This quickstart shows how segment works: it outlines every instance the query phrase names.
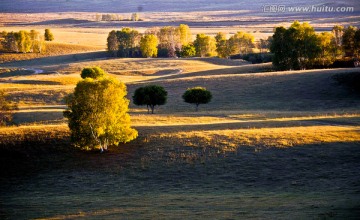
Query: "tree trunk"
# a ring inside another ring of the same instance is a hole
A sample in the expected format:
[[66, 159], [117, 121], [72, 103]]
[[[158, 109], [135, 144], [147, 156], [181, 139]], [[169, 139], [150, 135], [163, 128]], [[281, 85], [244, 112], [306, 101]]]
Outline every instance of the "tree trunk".
[[151, 108], [151, 113], [154, 114], [154, 107], [156, 106], [152, 105], [150, 106]]

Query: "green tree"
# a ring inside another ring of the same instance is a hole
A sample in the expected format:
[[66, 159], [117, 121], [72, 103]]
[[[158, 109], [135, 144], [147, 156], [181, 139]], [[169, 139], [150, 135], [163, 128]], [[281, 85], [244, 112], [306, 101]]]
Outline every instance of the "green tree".
[[54, 36], [50, 29], [45, 29], [45, 34], [44, 35], [45, 41], [53, 41], [54, 40]]
[[119, 48], [119, 43], [117, 35], [115, 30], [113, 30], [108, 34], [107, 43], [107, 48], [108, 52], [112, 54], [114, 56], [116, 56], [118, 52]]
[[116, 33], [119, 45], [118, 54], [121, 57], [136, 57], [140, 54], [140, 50], [139, 46], [141, 37], [141, 34], [137, 31], [133, 29], [128, 28], [124, 28], [120, 31], [117, 31]]
[[360, 53], [360, 29], [359, 29], [355, 32], [354, 39], [354, 53], [356, 57], [359, 57]]
[[166, 104], [167, 98], [167, 92], [163, 87], [156, 85], [148, 85], [150, 86], [141, 87], [136, 89], [133, 96], [133, 103], [136, 105], [146, 105], [149, 113], [150, 111], [149, 112], [150, 108], [151, 110], [152, 115], [154, 113], [154, 109], [156, 105], [162, 105]]
[[210, 102], [212, 98], [212, 95], [210, 91], [206, 90], [206, 88], [202, 87], [193, 87], [195, 88], [190, 88], [186, 90], [182, 97], [186, 103], [195, 104], [196, 108], [196, 111], [198, 111], [198, 106], [201, 104], [206, 104]]
[[214, 38], [210, 36], [208, 36], [204, 34], [197, 34], [196, 39], [194, 42], [194, 44], [196, 51], [196, 55], [200, 57], [209, 57], [214, 56], [217, 54], [216, 51], [216, 42]]
[[97, 79], [105, 76], [105, 74], [106, 74], [104, 70], [103, 70], [99, 67], [86, 67], [88, 68], [84, 68], [81, 73], [81, 78], [85, 79], [88, 78]]
[[8, 97], [4, 92], [0, 90], [0, 127], [3, 126], [4, 126], [12, 120], [12, 116], [13, 110], [17, 109], [17, 107], [16, 105], [11, 103], [8, 99]]
[[318, 41], [318, 43], [321, 49], [321, 52], [319, 58], [320, 64], [324, 66], [328, 66], [332, 64], [334, 60], [333, 53], [334, 49], [334, 45], [333, 43], [334, 39], [334, 35], [331, 33], [327, 32], [323, 32], [317, 35], [319, 43]]
[[254, 39], [255, 39], [253, 35], [243, 32], [240, 31], [230, 37], [229, 42], [231, 49], [231, 53], [234, 54], [245, 54], [251, 52], [251, 51], [254, 46]]
[[196, 51], [195, 47], [191, 44], [187, 44], [189, 45], [184, 45], [183, 44], [182, 49], [180, 53], [181, 57], [194, 57], [196, 55]]
[[140, 41], [140, 49], [143, 56], [144, 57], [157, 57], [158, 50], [157, 45], [158, 47], [158, 39], [155, 35], [151, 34], [147, 34], [142, 37]]
[[345, 27], [344, 32], [342, 38], [342, 43], [343, 49], [345, 53], [345, 56], [349, 57], [353, 57], [355, 54], [355, 34], [357, 30], [357, 28], [353, 26], [350, 26], [346, 28]]
[[333, 55], [334, 59], [335, 59], [343, 54], [342, 45], [342, 39], [344, 28], [344, 27], [339, 25], [335, 25], [332, 30], [332, 32], [334, 36], [332, 43], [333, 43], [333, 50], [334, 48]]
[[283, 27], [277, 27], [273, 36], [273, 39], [270, 47], [270, 51], [274, 54], [273, 60], [273, 64], [276, 68], [281, 70], [294, 69], [305, 69], [315, 64], [317, 59], [321, 53], [321, 49], [318, 38], [313, 28], [309, 24], [305, 22], [302, 24], [296, 21], [287, 29]]
[[228, 58], [230, 56], [231, 52], [231, 48], [229, 44], [229, 42], [226, 37], [226, 34], [222, 32], [220, 32], [215, 36], [216, 44], [216, 51], [217, 53], [220, 58]]
[[128, 142], [136, 138], [138, 134], [136, 130], [131, 127], [130, 118], [128, 111], [129, 100], [125, 98], [127, 92], [125, 84], [113, 78], [102, 78], [98, 80], [87, 78], [78, 83], [73, 94], [69, 95], [66, 100], [66, 103], [68, 107], [66, 111], [64, 111], [64, 116], [68, 119], [68, 123], [71, 133], [71, 139], [75, 145], [75, 146], [87, 149], [93, 149], [100, 148], [101, 152], [107, 150], [108, 146]]

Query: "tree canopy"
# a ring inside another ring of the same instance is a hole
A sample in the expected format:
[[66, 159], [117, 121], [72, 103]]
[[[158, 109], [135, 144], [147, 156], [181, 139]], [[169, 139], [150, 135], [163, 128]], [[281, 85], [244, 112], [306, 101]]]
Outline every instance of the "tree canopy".
[[129, 100], [125, 98], [127, 92], [125, 84], [116, 79], [104, 77], [97, 80], [90, 78], [86, 78], [78, 83], [73, 94], [69, 95], [66, 100], [66, 103], [68, 107], [64, 113], [64, 117], [68, 118], [68, 124], [71, 131], [71, 139], [76, 146], [87, 149], [93, 149], [98, 148], [102, 151], [107, 149], [109, 145], [117, 145], [120, 143], [126, 143], [136, 138], [138, 134], [136, 130], [131, 127], [128, 111]]
[[140, 49], [143, 57], [148, 57], [146, 58], [153, 57], [157, 57], [158, 50], [157, 45], [158, 47], [158, 39], [155, 35], [151, 34], [147, 34], [142, 37], [140, 43]]
[[214, 37], [208, 36], [204, 34], [197, 34], [196, 39], [194, 42], [194, 44], [196, 51], [196, 55], [200, 57], [209, 57], [214, 56], [217, 54], [216, 51], [216, 41]]
[[274, 53], [273, 61], [273, 65], [277, 68], [281, 70], [294, 69], [305, 69], [314, 65], [316, 60], [321, 54], [321, 49], [318, 38], [313, 28], [306, 22], [302, 23], [295, 21], [288, 29], [281, 27], [276, 28], [270, 48], [271, 52]]
[[167, 98], [167, 92], [162, 86], [154, 85], [148, 85], [148, 86], [137, 88], [134, 93], [133, 98], [133, 103], [136, 105], [146, 105], [149, 113], [150, 111], [149, 112], [150, 108], [151, 110], [152, 115], [154, 113], [154, 109], [156, 105], [162, 105], [166, 104]]
[[103, 70], [99, 67], [86, 67], [88, 68], [84, 68], [81, 73], [81, 78], [85, 79], [86, 78], [90, 78], [97, 79], [105, 76], [105, 71]]
[[45, 36], [45, 41], [53, 41], [54, 40], [54, 36], [50, 29], [45, 29], [44, 38]]
[[212, 95], [210, 91], [206, 90], [206, 88], [202, 87], [193, 87], [195, 88], [190, 88], [186, 90], [182, 97], [186, 103], [195, 104], [196, 108], [196, 111], [198, 111], [198, 106], [201, 104], [206, 104], [210, 102], [212, 98]]
[[44, 39], [38, 31], [32, 30], [30, 32], [21, 30], [22, 31], [16, 32], [2, 32], [1, 36], [2, 34], [3, 39], [1, 42], [3, 50], [4, 50], [8, 52], [27, 53], [42, 53], [45, 49]]

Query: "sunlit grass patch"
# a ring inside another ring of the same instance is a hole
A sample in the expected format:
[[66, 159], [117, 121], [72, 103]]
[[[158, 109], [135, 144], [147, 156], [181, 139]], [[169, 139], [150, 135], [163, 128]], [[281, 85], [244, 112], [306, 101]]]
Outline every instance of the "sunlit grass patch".
[[213, 147], [218, 148], [223, 151], [230, 151], [235, 150], [239, 147], [244, 146], [249, 146], [257, 148], [265, 148], [269, 147], [284, 148], [296, 146], [300, 146], [314, 144], [355, 142], [360, 142], [360, 126], [349, 127], [325, 125], [323, 126], [308, 126], [286, 127], [268, 128], [242, 129], [229, 130], [231, 129], [217, 130], [189, 131], [183, 131], [171, 133], [165, 133], [149, 135], [147, 138], [147, 142], [158, 143], [156, 142], [171, 145], [182, 145], [192, 147]]

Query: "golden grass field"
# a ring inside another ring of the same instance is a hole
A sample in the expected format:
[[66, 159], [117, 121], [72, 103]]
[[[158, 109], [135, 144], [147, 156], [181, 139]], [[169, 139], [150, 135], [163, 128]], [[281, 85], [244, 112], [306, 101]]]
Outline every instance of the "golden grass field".
[[[358, 123], [360, 113], [357, 107], [359, 101], [348, 97], [346, 90], [333, 83], [331, 77], [334, 73], [356, 71], [356, 69], [271, 72], [269, 64], [252, 65], [242, 61], [229, 61], [212, 58], [206, 59], [108, 59], [76, 61], [70, 63], [65, 57], [63, 63], [60, 56], [56, 63], [46, 62], [48, 58], [40, 58], [38, 62], [27, 61], [2, 64], [2, 72], [0, 76], [2, 87], [19, 106], [19, 110], [14, 115], [15, 122], [20, 125], [21, 132], [37, 133], [32, 130], [27, 130], [25, 126], [49, 127], [59, 124], [65, 134], [69, 135], [61, 112], [65, 109], [63, 98], [69, 94], [80, 79], [79, 73], [84, 66], [100, 66], [113, 76], [127, 83], [130, 99], [135, 88], [143, 85], [156, 83], [165, 87], [169, 91], [168, 104], [156, 108], [156, 115], [146, 115], [146, 108], [130, 105], [134, 126], [140, 130], [140, 138], [148, 140], [160, 135], [161, 142], [182, 140], [189, 143], [197, 136], [198, 145], [211, 145], [215, 140], [233, 147], [245, 145], [257, 146], [288, 147], [304, 144], [344, 141], [359, 142]], [[181, 101], [181, 95], [188, 87], [204, 86], [214, 93], [212, 103], [200, 107], [201, 112], [194, 112], [194, 107]], [[0, 132], [6, 132], [10, 129], [15, 136], [17, 127], [1, 128]], [[31, 69], [41, 69], [46, 71], [41, 74], [32, 74]], [[354, 120], [354, 127], [348, 128], [348, 122]], [[16, 65], [22, 66], [17, 70]]]
[[[102, 218], [149, 219], [201, 219], [205, 218], [230, 219], [246, 218], [250, 219], [277, 218], [313, 219], [352, 218], [359, 215], [359, 188], [360, 100], [358, 96], [334, 82], [332, 75], [360, 71], [356, 69], [330, 69], [274, 72], [271, 63], [251, 64], [245, 61], [213, 58], [169, 59], [122, 59], [108, 57], [105, 51], [107, 33], [113, 29], [119, 29], [120, 24], [108, 23], [101, 29], [101, 23], [91, 23], [92, 16], [85, 13], [61, 14], [22, 14], [12, 19], [12, 24], [0, 28], [9, 31], [37, 29], [41, 31], [51, 23], [56, 41], [47, 44], [48, 50], [45, 54], [0, 54], [0, 86], [19, 107], [14, 113], [14, 125], [0, 128], [1, 172], [7, 177], [0, 180], [1, 191], [0, 198], [0, 218], [51, 219]], [[101, 155], [97, 152], [81, 152], [70, 144], [70, 132], [62, 112], [66, 109], [64, 98], [73, 91], [80, 78], [82, 67], [100, 66], [110, 74], [127, 84], [129, 101], [137, 87], [149, 84], [161, 84], [168, 92], [168, 101], [166, 105], [155, 107], [155, 114], [147, 114], [147, 108], [130, 104], [131, 123], [139, 131], [139, 137], [131, 143], [111, 147], [110, 152]], [[259, 39], [270, 35], [273, 27], [262, 23], [255, 27], [222, 26], [216, 27], [197, 26], [193, 30], [193, 34], [200, 33], [214, 34], [219, 31], [230, 33], [246, 29]], [[212, 103], [200, 106], [197, 113], [194, 106], [184, 103], [181, 97], [186, 88], [204, 86], [213, 93]], [[185, 16], [184, 20], [193, 21], [203, 19], [211, 21], [219, 12], [195, 12]], [[183, 13], [172, 13], [146, 14], [145, 20], [159, 22], [164, 17], [179, 19]], [[329, 18], [314, 21], [321, 28], [328, 28], [336, 21]], [[9, 20], [8, 14], [0, 14], [0, 21]], [[346, 17], [342, 22], [357, 21], [355, 16], [350, 18]], [[231, 12], [223, 11], [220, 20], [225, 18]], [[148, 27], [138, 27], [142, 33]]]

